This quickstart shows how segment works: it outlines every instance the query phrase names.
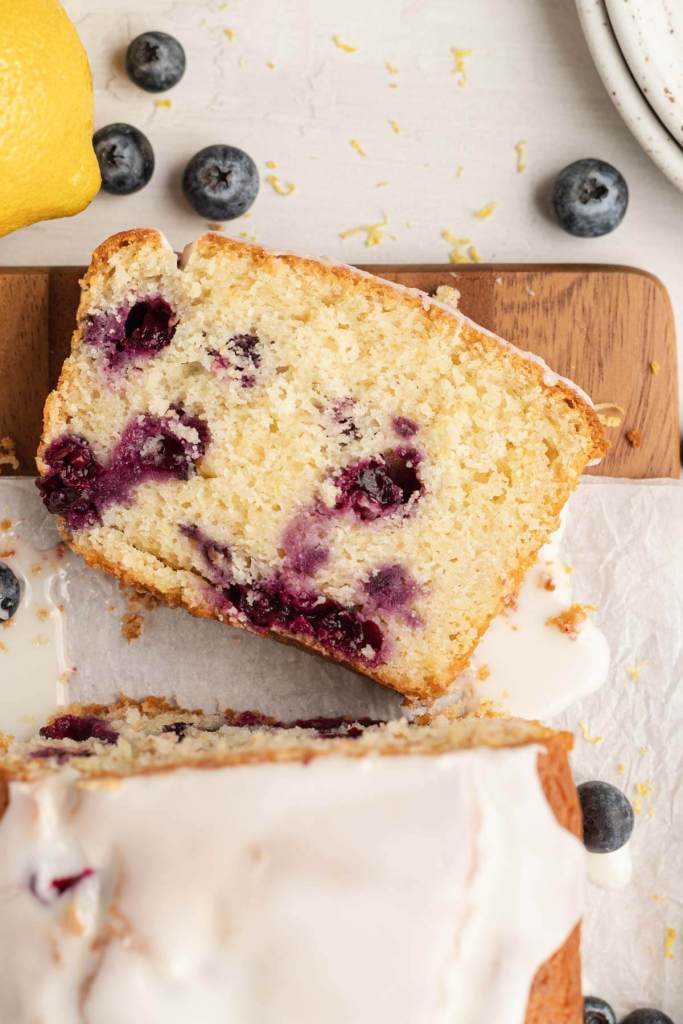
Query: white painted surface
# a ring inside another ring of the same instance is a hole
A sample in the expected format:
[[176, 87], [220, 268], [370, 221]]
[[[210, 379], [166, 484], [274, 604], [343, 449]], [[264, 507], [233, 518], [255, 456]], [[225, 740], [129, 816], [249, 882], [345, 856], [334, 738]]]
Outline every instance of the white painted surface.
[[[84, 263], [93, 247], [111, 232], [144, 223], [161, 227], [177, 249], [207, 228], [186, 206], [178, 188], [185, 161], [203, 145], [223, 141], [244, 147], [256, 160], [265, 180], [250, 219], [232, 224], [234, 233], [245, 230], [267, 244], [355, 262], [445, 261], [450, 246], [440, 237], [444, 227], [473, 241], [486, 261], [590, 261], [635, 264], [658, 274], [669, 288], [680, 320], [683, 309], [680, 238], [683, 198], [641, 151], [613, 107], [592, 64], [573, 5], [563, 0], [373, 0], [240, 0], [200, 2], [192, 0], [64, 0], [90, 54], [96, 89], [96, 126], [120, 119], [138, 125], [151, 137], [158, 163], [152, 183], [134, 197], [99, 196], [79, 218], [41, 224], [0, 240], [0, 264]], [[624, 223], [614, 234], [595, 240], [578, 240], [564, 234], [547, 215], [542, 198], [557, 170], [583, 155], [601, 157], [615, 164], [627, 176], [632, 202]], [[121, 71], [121, 55], [132, 36], [152, 27], [174, 32], [187, 48], [188, 70], [182, 82], [165, 96], [173, 101], [170, 109], [155, 107], [155, 97], [132, 86]], [[340, 230], [381, 220], [386, 212], [392, 236], [376, 248], [365, 248], [362, 233], [342, 241]], [[279, 196], [265, 181], [268, 160], [276, 160], [279, 178], [297, 185], [292, 196]], [[465, 87], [454, 73], [450, 47], [470, 49]], [[527, 171], [518, 174], [514, 145], [526, 139]], [[491, 200], [499, 204], [490, 219], [478, 220], [472, 213]], [[341, 51], [331, 40], [334, 33], [359, 48], [354, 54]], [[368, 155], [363, 159], [349, 145], [357, 137]], [[388, 123], [393, 117], [402, 130], [396, 135]], [[386, 60], [400, 70], [389, 75]]]

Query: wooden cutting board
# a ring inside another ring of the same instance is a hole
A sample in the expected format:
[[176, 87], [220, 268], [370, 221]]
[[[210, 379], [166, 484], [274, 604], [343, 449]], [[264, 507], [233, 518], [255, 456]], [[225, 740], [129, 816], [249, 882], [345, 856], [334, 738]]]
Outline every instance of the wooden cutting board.
[[[468, 316], [522, 348], [539, 353], [557, 371], [575, 380], [599, 403], [616, 403], [625, 410], [622, 426], [607, 431], [613, 447], [595, 474], [635, 478], [680, 476], [676, 353], [673, 316], [668, 293], [654, 276], [636, 269], [598, 265], [486, 265], [464, 266], [415, 266], [366, 267], [392, 281], [431, 292], [440, 284], [448, 284], [460, 290], [460, 308]], [[79, 268], [0, 268], [0, 436], [10, 435], [16, 443], [21, 473], [31, 473], [40, 431], [43, 402], [67, 353], [77, 305]], [[641, 445], [630, 444], [625, 433], [636, 430]]]

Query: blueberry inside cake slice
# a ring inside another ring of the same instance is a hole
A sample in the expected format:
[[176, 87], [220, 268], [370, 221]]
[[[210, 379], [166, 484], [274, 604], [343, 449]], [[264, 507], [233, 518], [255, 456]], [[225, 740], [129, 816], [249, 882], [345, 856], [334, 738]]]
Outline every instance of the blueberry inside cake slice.
[[416, 723], [331, 720], [276, 722], [251, 713], [200, 714], [149, 699], [141, 704], [61, 708], [34, 738], [18, 743], [0, 735], [0, 1016], [13, 1024], [49, 1019], [72, 1024], [74, 1006], [90, 1024], [124, 1020], [254, 1024], [295, 1020], [304, 1024], [361, 1024], [459, 1021], [474, 1024], [576, 1024], [581, 1008], [578, 930], [585, 865], [578, 800], [567, 759], [571, 736], [518, 720], [430, 717]]
[[57, 388], [48, 400], [38, 462], [41, 494], [72, 547], [95, 565], [192, 612], [300, 645], [349, 665], [413, 699], [428, 699], [445, 692], [557, 523], [560, 511], [587, 463], [605, 451], [600, 426], [585, 396], [538, 361], [484, 331], [449, 307], [359, 272], [206, 235], [177, 258], [158, 231], [140, 229], [114, 236], [97, 249], [85, 278], [72, 347]]

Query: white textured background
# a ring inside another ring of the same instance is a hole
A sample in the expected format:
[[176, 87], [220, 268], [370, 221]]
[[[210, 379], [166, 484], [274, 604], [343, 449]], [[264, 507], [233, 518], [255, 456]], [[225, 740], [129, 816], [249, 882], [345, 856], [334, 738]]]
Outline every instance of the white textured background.
[[[134, 197], [99, 196], [79, 218], [39, 224], [0, 241], [0, 264], [83, 263], [96, 243], [115, 230], [143, 224], [161, 227], [177, 249], [207, 228], [185, 204], [178, 186], [188, 158], [204, 145], [221, 142], [238, 145], [251, 153], [265, 179], [266, 161], [275, 160], [280, 178], [297, 186], [292, 196], [280, 196], [264, 181], [251, 216], [230, 226], [268, 244], [354, 262], [446, 261], [449, 248], [439, 235], [444, 227], [473, 241], [486, 261], [593, 261], [635, 264], [658, 274], [670, 289], [680, 323], [683, 317], [683, 198], [647, 158], [622, 123], [593, 68], [571, 0], [192, 0], [63, 0], [87, 48], [94, 72], [97, 127], [119, 119], [142, 127], [154, 146], [158, 164], [151, 184]], [[621, 229], [601, 240], [578, 240], [563, 233], [547, 215], [544, 199], [556, 171], [583, 155], [604, 158], [622, 170], [631, 189], [631, 205]], [[122, 55], [129, 40], [140, 31], [159, 28], [177, 35], [187, 50], [188, 68], [182, 83], [165, 95], [172, 107], [155, 107], [155, 97], [132, 86], [122, 70]], [[342, 241], [339, 231], [380, 220], [387, 214], [390, 234], [378, 248], [366, 248], [361, 234]], [[471, 49], [464, 88], [454, 74], [450, 47]], [[517, 174], [514, 144], [526, 139], [528, 171]], [[477, 220], [471, 213], [493, 199], [499, 205], [490, 220]], [[334, 33], [359, 48], [351, 55], [333, 46]], [[361, 158], [348, 143], [355, 136], [368, 154]], [[390, 130], [391, 118], [400, 124], [400, 135]], [[386, 60], [400, 70], [389, 75]]]

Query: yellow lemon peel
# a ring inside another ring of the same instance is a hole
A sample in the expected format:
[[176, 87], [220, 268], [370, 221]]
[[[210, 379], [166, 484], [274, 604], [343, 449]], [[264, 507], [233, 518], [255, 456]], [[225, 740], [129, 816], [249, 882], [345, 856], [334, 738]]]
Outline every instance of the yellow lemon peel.
[[386, 236], [393, 238], [387, 231], [388, 219], [384, 214], [382, 221], [371, 224], [365, 224], [347, 229], [339, 233], [340, 239], [346, 239], [355, 235], [363, 233], [366, 235], [364, 243], [366, 247], [374, 247], [380, 244]]
[[333, 42], [336, 47], [344, 52], [349, 53], [353, 53], [358, 51], [358, 47], [343, 41], [338, 34], [336, 34], [331, 37]]
[[282, 182], [278, 176], [274, 174], [266, 175], [266, 181], [278, 195], [285, 196], [289, 196], [295, 191], [296, 187], [294, 183], [290, 182]]
[[466, 59], [472, 56], [473, 51], [470, 49], [451, 47], [451, 52], [453, 59], [453, 72], [458, 78], [458, 85], [463, 88], [467, 83], [467, 72], [465, 63]]

